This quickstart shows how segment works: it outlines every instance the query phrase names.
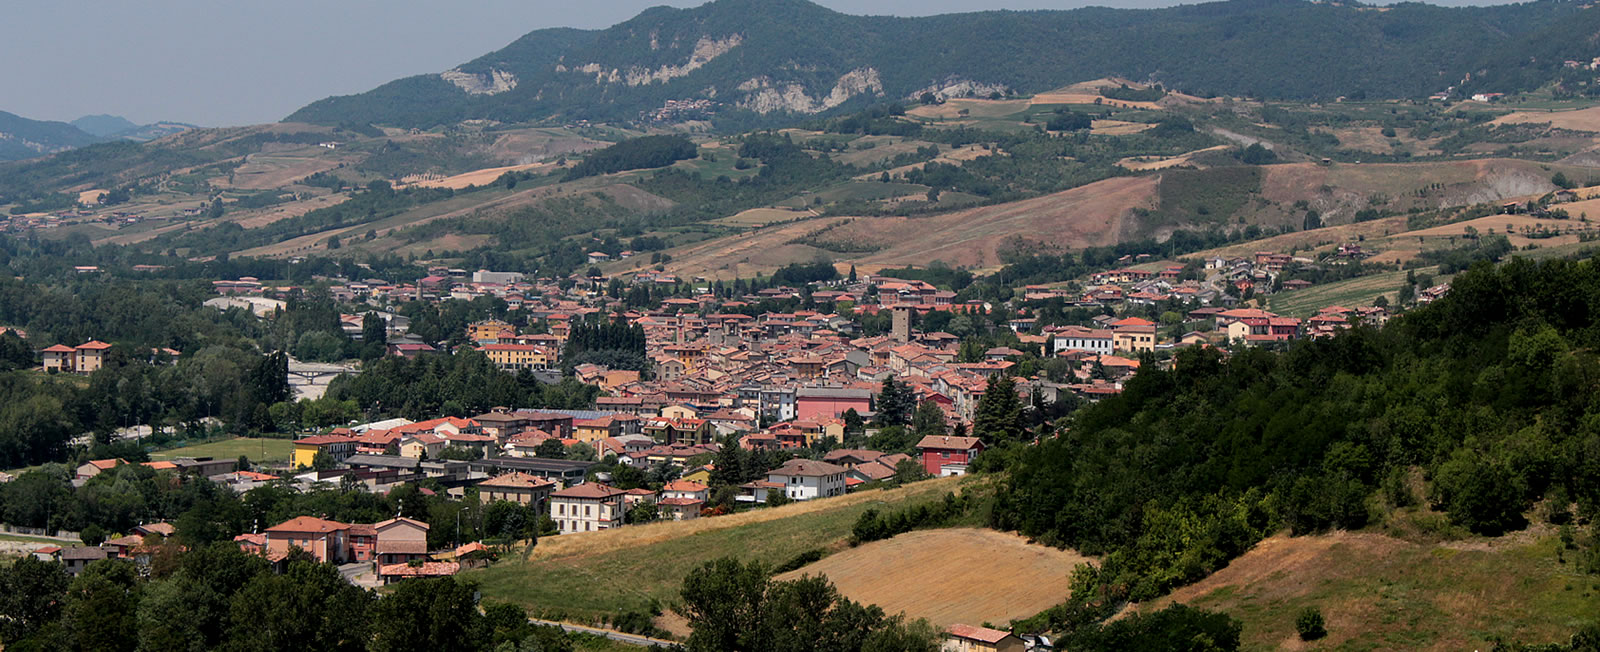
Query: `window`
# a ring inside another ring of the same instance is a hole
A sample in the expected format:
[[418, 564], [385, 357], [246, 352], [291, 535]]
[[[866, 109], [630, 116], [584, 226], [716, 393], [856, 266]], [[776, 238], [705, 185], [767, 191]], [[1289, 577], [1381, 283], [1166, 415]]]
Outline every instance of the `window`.
[[584, 510], [584, 516], [587, 517], [591, 515], [591, 506], [585, 505]]

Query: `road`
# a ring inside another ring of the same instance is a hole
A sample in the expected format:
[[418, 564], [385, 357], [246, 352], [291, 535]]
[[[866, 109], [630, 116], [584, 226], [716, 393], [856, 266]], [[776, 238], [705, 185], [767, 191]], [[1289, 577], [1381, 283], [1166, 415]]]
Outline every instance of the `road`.
[[627, 644], [643, 647], [660, 646], [669, 649], [682, 649], [682, 645], [678, 643], [610, 630], [561, 622], [530, 619], [532, 624], [561, 627], [564, 631], [592, 634]]

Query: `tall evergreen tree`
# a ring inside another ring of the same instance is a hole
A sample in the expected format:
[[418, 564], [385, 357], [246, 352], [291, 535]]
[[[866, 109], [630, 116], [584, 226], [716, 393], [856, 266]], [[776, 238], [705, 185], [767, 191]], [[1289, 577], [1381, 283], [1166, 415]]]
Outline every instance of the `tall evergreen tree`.
[[910, 389], [905, 383], [901, 382], [891, 376], [884, 379], [880, 393], [877, 397], [876, 414], [878, 423], [882, 425], [904, 425], [909, 419], [914, 408], [914, 397]]
[[1009, 376], [996, 375], [989, 378], [984, 395], [979, 401], [974, 411], [973, 432], [987, 444], [992, 446], [998, 442], [1020, 440], [1025, 431], [1022, 415], [1021, 405], [1016, 393], [1015, 383]]

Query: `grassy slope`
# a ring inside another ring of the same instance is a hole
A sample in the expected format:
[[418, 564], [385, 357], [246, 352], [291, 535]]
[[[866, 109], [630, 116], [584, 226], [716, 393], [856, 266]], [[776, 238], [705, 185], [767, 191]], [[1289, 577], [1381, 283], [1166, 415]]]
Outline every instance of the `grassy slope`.
[[[1320, 308], [1337, 305], [1352, 307], [1370, 305], [1379, 295], [1388, 295], [1391, 302], [1395, 301], [1395, 295], [1405, 283], [1407, 271], [1394, 271], [1381, 273], [1314, 286], [1305, 289], [1279, 293], [1267, 298], [1267, 309], [1287, 316], [1300, 317], [1314, 316]], [[1417, 275], [1433, 275], [1436, 284], [1447, 282], [1452, 276], [1439, 276], [1437, 265], [1414, 270]]]
[[647, 610], [653, 599], [667, 605], [674, 601], [684, 576], [700, 563], [728, 555], [778, 566], [809, 548], [842, 548], [859, 514], [870, 508], [893, 508], [903, 503], [931, 500], [958, 487], [960, 478], [924, 481], [901, 489], [873, 491], [720, 517], [685, 522], [626, 527], [618, 530], [542, 538], [529, 560], [507, 560], [482, 570], [465, 573], [463, 577], [480, 581], [485, 597], [519, 603], [536, 613], [584, 618], [634, 609]]
[[1455, 650], [1489, 649], [1492, 635], [1527, 642], [1563, 641], [1584, 622], [1593, 622], [1600, 610], [1600, 577], [1576, 574], [1571, 564], [1557, 561], [1557, 542], [1553, 536], [1521, 533], [1497, 539], [1417, 544], [1370, 531], [1298, 538], [1272, 537], [1221, 571], [1145, 608], [1159, 608], [1174, 600], [1225, 611], [1243, 622], [1245, 649], [1295, 648], [1301, 645], [1294, 632], [1294, 617], [1305, 607], [1318, 606], [1327, 621], [1328, 638], [1310, 647], [1333, 649], [1422, 649]]

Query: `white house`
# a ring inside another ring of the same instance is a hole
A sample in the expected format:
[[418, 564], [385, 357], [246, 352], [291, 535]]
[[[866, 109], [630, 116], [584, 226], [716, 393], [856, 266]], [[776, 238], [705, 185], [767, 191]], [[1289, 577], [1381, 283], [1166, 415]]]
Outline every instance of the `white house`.
[[561, 534], [610, 529], [620, 527], [624, 524], [626, 491], [602, 484], [590, 482], [577, 485], [552, 493], [550, 497], [550, 515], [555, 521]]
[[[768, 486], [767, 491], [782, 491], [789, 499], [801, 500], [844, 495], [847, 469], [841, 466], [819, 461], [800, 459], [793, 459], [778, 468], [768, 472], [768, 482], [774, 485], [781, 485], [781, 489]], [[764, 499], [764, 495], [757, 498]]]
[[1079, 326], [1069, 326], [1052, 333], [1053, 353], [1058, 355], [1067, 351], [1084, 351], [1102, 355], [1111, 355], [1114, 349], [1114, 334], [1111, 330], [1101, 329], [1092, 329]]

